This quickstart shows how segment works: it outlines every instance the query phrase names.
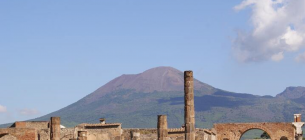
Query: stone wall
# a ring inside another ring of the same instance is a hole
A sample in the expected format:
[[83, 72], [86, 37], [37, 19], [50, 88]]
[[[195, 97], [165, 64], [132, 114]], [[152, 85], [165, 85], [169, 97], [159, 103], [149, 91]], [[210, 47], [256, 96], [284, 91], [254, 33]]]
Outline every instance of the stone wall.
[[[124, 139], [125, 140], [133, 140], [132, 138], [132, 134], [133, 132], [137, 132], [141, 134], [140, 135], [139, 139], [142, 140], [157, 140], [158, 138], [157, 133], [157, 129], [123, 129], [123, 133], [122, 136]], [[210, 130], [204, 129], [196, 129], [195, 134], [195, 139], [198, 140], [216, 140], [215, 137], [215, 135], [207, 132], [208, 130], [210, 133]], [[184, 131], [169, 131], [168, 134], [168, 140], [183, 140], [185, 139], [185, 135]]]
[[120, 140], [121, 138], [121, 130], [115, 129], [86, 129], [84, 130], [77, 130], [80, 131], [86, 131], [87, 133], [87, 139], [90, 140]]
[[[36, 130], [31, 128], [6, 128], [4, 129], [0, 129], [0, 136], [1, 136], [0, 140], [4, 140], [6, 139], [15, 137], [16, 139], [17, 140], [37, 140], [36, 134], [37, 136]], [[10, 135], [11, 137], [6, 136], [6, 135]]]
[[17, 138], [9, 134], [5, 135], [1, 137], [0, 136], [0, 140], [17, 140]]
[[[87, 132], [87, 140], [121, 140], [121, 129], [88, 129], [70, 128], [63, 128], [61, 129], [60, 140], [68, 140], [77, 139], [77, 135], [79, 131], [83, 131]], [[38, 140], [50, 140], [50, 130], [48, 129], [43, 129], [38, 131]]]
[[75, 133], [75, 128], [62, 128], [61, 131], [60, 140], [69, 140], [75, 138], [77, 138], [77, 130]]
[[30, 121], [24, 122], [20, 121], [18, 122], [19, 121], [15, 122], [14, 127], [17, 128], [33, 128], [38, 130], [43, 129], [48, 129], [49, 127], [49, 122], [47, 121], [36, 121], [28, 122]]
[[140, 134], [139, 138], [142, 140], [157, 140], [158, 136], [157, 135], [157, 129], [151, 129], [147, 128], [149, 129], [123, 129], [122, 138], [123, 136], [124, 140], [132, 140], [132, 133], [136, 133], [135, 132]]
[[50, 129], [40, 129], [42, 130], [38, 130], [37, 133], [37, 139], [40, 140], [50, 140]]

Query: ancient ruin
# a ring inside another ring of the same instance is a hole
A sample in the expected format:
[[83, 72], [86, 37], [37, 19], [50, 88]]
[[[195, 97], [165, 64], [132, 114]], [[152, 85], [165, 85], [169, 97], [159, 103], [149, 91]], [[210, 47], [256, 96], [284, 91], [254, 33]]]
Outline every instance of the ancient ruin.
[[215, 124], [214, 127], [217, 133], [217, 140], [223, 140], [227, 139], [232, 140], [239, 140], [243, 134], [249, 130], [254, 129], [259, 129], [264, 131], [267, 132], [272, 140], [282, 140], [282, 138], [286, 138], [285, 137], [290, 140], [293, 140], [295, 136], [294, 132], [295, 130], [294, 126], [290, 123], [228, 123], [226, 124]]
[[158, 140], [166, 140], [168, 135], [168, 131], [167, 120], [167, 116], [165, 115], [159, 115], [158, 118], [157, 132], [158, 134]]
[[214, 127], [210, 129], [205, 129], [195, 128], [194, 92], [193, 81], [193, 71], [184, 71], [184, 92], [185, 90], [184, 99], [185, 103], [184, 110], [184, 119], [185, 121], [181, 128], [168, 128], [167, 119], [171, 119], [164, 115], [160, 115], [156, 116], [157, 121], [156, 128], [148, 129], [124, 129], [121, 127], [121, 123], [106, 123], [105, 118], [101, 118], [99, 123], [93, 124], [83, 123], [71, 128], [65, 128], [61, 126], [60, 117], [51, 117], [49, 121], [26, 121], [20, 122], [18, 121], [8, 128], [0, 129], [0, 140], [239, 140], [243, 134], [252, 129], [259, 129], [265, 131], [270, 136], [271, 140], [302, 140], [302, 134], [303, 136], [302, 127], [305, 123], [301, 121], [301, 114], [294, 114], [294, 122], [290, 123], [284, 122], [235, 123], [214, 124]]
[[193, 72], [191, 71], [185, 71], [184, 74], [184, 89], [185, 93], [184, 97], [185, 101], [185, 118], [184, 116], [185, 120], [185, 140], [195, 140], [195, 119], [194, 102], [194, 90], [193, 85], [194, 87], [193, 80]]

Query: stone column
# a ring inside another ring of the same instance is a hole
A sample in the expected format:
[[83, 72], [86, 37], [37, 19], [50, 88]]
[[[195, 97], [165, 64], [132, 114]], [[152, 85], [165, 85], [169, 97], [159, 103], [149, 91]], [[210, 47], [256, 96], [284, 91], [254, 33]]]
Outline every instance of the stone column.
[[85, 131], [78, 131], [78, 140], [87, 140], [87, 132]]
[[167, 117], [166, 115], [158, 115], [158, 122], [157, 126], [158, 140], [167, 140], [168, 132]]
[[185, 121], [185, 140], [195, 140], [195, 120], [194, 103], [194, 95], [193, 72], [191, 71], [185, 71], [184, 74], [184, 88], [185, 96], [184, 94], [185, 104], [185, 117], [184, 115]]
[[61, 132], [60, 125], [60, 117], [51, 117], [50, 126], [50, 140], [60, 140], [60, 132], [61, 134], [60, 130]]

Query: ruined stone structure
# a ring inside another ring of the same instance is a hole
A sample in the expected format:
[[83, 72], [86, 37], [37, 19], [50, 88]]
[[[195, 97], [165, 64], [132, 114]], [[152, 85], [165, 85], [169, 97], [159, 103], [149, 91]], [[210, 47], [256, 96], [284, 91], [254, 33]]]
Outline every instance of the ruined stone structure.
[[159, 115], [158, 118], [157, 133], [158, 131], [158, 140], [167, 140], [168, 131], [167, 120], [167, 116], [165, 115]]
[[5, 129], [0, 129], [0, 140], [8, 139], [25, 140], [36, 140], [36, 138], [37, 134], [35, 129], [31, 128], [9, 128]]
[[214, 128], [208, 129], [203, 129], [195, 128], [194, 92], [193, 81], [193, 71], [184, 71], [184, 87], [185, 95], [184, 93], [185, 104], [184, 109], [185, 111], [184, 116], [185, 124], [180, 128], [168, 128], [167, 123], [167, 115], [158, 115], [157, 120], [157, 128], [149, 129], [122, 129], [121, 123], [106, 123], [105, 118], [99, 119], [99, 123], [93, 124], [83, 123], [71, 128], [61, 128], [59, 117], [51, 117], [50, 121], [33, 121], [15, 122], [10, 128], [0, 129], [0, 140], [239, 140], [244, 133], [252, 129], [260, 129], [268, 133], [272, 140], [302, 140], [302, 127], [305, 123], [301, 121], [301, 114], [294, 114], [294, 122], [290, 123], [276, 123], [272, 122], [258, 123], [234, 123], [214, 124]]
[[286, 138], [289, 140], [294, 140], [295, 136], [294, 131], [295, 133], [295, 129], [292, 123], [228, 123], [224, 124], [214, 124], [214, 127], [216, 131], [217, 136], [216, 140], [239, 140], [243, 134], [249, 130], [254, 129], [259, 129], [265, 131], [271, 138], [271, 140], [282, 140], [282, 138]]
[[87, 131], [78, 131], [78, 139], [81, 140], [87, 140]]
[[140, 139], [141, 135], [139, 131], [131, 131], [132, 136], [131, 134], [131, 140], [140, 140], [141, 138]]
[[60, 117], [51, 117], [50, 126], [50, 140], [60, 140]]
[[49, 124], [49, 121], [33, 121], [29, 122], [23, 121], [18, 121], [14, 123], [11, 127], [20, 128], [32, 128], [37, 130], [42, 129], [47, 129]]
[[184, 74], [184, 88], [185, 96], [184, 94], [185, 104], [185, 140], [195, 140], [195, 119], [194, 102], [194, 91], [193, 76], [193, 72], [191, 71], [185, 71]]
[[[81, 132], [81, 134], [85, 134], [87, 140], [94, 140], [105, 139], [112, 140], [121, 140], [122, 132], [121, 123], [106, 123], [104, 120], [103, 122], [95, 124], [86, 124], [88, 123], [81, 124], [75, 127], [74, 130], [75, 131]], [[75, 138], [76, 138], [75, 134], [74, 137]], [[86, 133], [86, 134], [84, 133], [85, 131]], [[85, 137], [84, 135], [83, 137]]]
[[[124, 139], [125, 140], [132, 140], [133, 136], [131, 136], [133, 131], [139, 134], [139, 137], [136, 138], [139, 138], [141, 140], [158, 140], [158, 129], [153, 129], [149, 128], [151, 129], [123, 129], [123, 133], [122, 136]], [[184, 140], [185, 138], [185, 129], [183, 128], [169, 128], [168, 130], [168, 134], [166, 140]], [[196, 138], [194, 139], [199, 140], [215, 140], [215, 133], [208, 129], [196, 129], [195, 132]]]

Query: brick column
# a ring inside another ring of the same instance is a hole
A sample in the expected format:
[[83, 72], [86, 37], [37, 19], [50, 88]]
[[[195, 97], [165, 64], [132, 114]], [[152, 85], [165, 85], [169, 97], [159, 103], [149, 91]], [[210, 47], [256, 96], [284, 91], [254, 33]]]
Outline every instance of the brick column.
[[167, 120], [167, 116], [165, 115], [158, 115], [158, 122], [157, 126], [158, 140], [166, 140], [168, 135], [168, 129]]
[[78, 131], [78, 140], [87, 140], [87, 132], [85, 131]]
[[301, 122], [301, 114], [294, 114], [294, 122]]
[[60, 130], [61, 132], [60, 125], [60, 117], [51, 117], [50, 126], [50, 140], [60, 140]]
[[194, 95], [193, 72], [191, 71], [185, 71], [184, 74], [184, 87], [185, 97], [184, 95], [185, 103], [185, 117], [184, 115], [185, 121], [185, 140], [195, 140], [195, 120], [194, 103]]

